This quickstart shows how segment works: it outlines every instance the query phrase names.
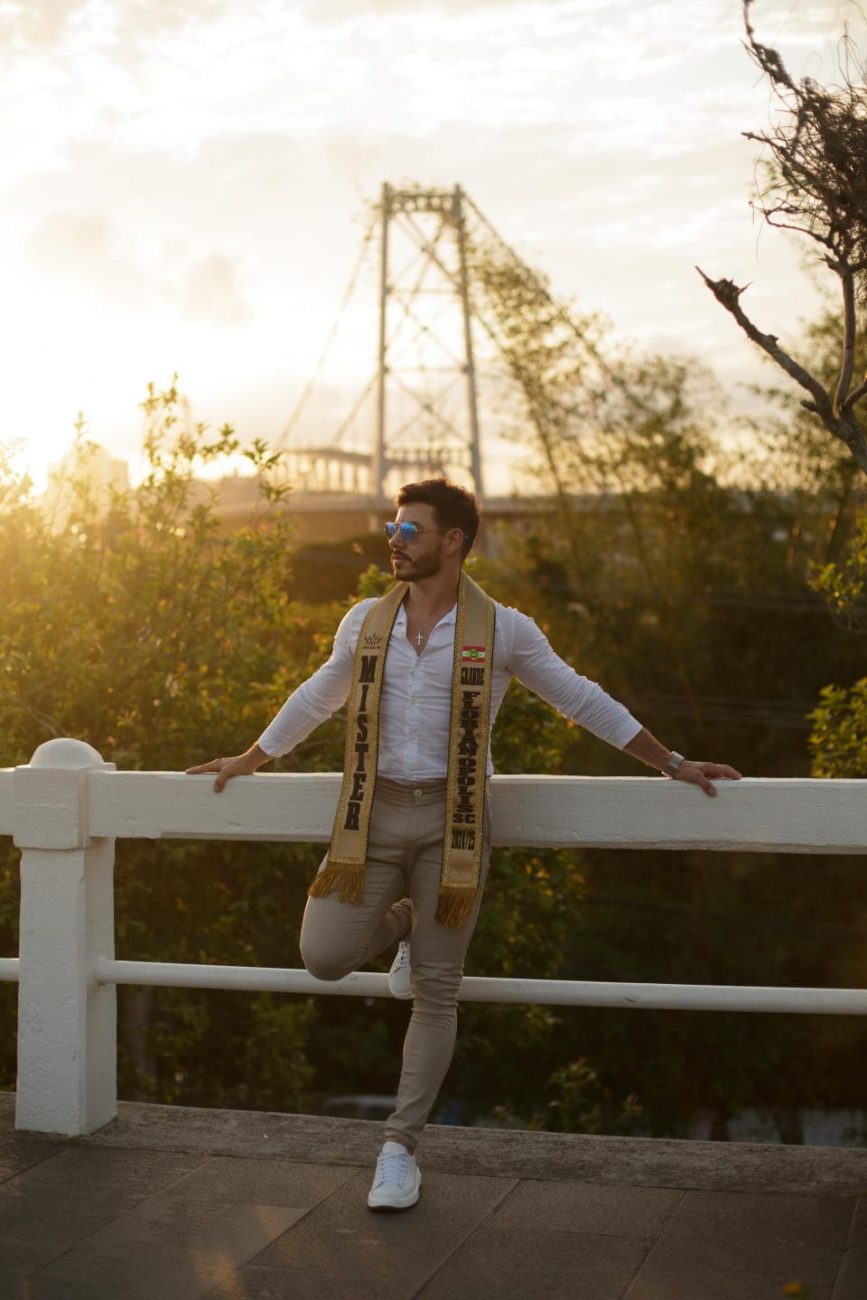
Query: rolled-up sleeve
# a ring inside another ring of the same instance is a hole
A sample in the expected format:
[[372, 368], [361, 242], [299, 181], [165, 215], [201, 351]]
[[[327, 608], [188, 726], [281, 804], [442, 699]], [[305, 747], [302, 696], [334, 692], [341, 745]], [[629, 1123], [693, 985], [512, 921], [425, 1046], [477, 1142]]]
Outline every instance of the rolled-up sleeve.
[[360, 628], [369, 600], [353, 607], [343, 618], [336, 632], [331, 656], [318, 670], [292, 693], [257, 741], [259, 747], [272, 758], [287, 753], [344, 704], [351, 686], [354, 655], [353, 643]]
[[622, 750], [643, 728], [626, 707], [609, 695], [595, 682], [581, 675], [555, 653], [544, 634], [532, 619], [515, 610], [509, 610], [511, 638], [508, 666], [512, 674], [524, 685], [536, 693], [564, 716], [576, 722], [601, 739]]

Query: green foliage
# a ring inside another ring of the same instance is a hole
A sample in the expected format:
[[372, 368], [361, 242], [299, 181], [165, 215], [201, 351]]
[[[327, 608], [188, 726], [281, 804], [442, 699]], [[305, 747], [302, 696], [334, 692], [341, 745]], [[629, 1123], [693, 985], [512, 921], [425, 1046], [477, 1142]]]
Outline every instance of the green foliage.
[[[862, 604], [867, 535], [854, 528], [852, 480], [802, 449], [788, 458], [769, 442], [761, 481], [748, 488], [714, 443], [700, 376], [683, 362], [611, 358], [598, 322], [580, 321], [583, 362], [567, 345], [556, 303], [503, 273], [500, 323], [535, 411], [534, 424], [557, 508], [513, 522], [498, 558], [473, 559], [470, 569], [492, 593], [534, 615], [562, 655], [629, 705], [663, 740], [689, 754], [732, 761], [750, 775], [806, 774], [865, 775], [867, 699], [860, 645], [828, 616], [822, 597], [837, 592], [841, 612]], [[147, 474], [137, 489], [102, 499], [89, 481], [87, 446], [48, 523], [22, 481], [0, 466], [0, 713], [5, 763], [26, 762], [36, 745], [54, 735], [79, 735], [124, 768], [173, 770], [248, 745], [295, 686], [326, 658], [347, 590], [337, 548], [323, 583], [300, 582], [277, 459], [259, 442], [246, 450], [261, 484], [259, 509], [245, 526], [226, 533], [200, 473], [240, 450], [233, 430], [180, 429], [178, 392], [148, 393]], [[467, 967], [469, 973], [550, 978], [864, 987], [867, 982], [860, 862], [771, 855], [497, 850]], [[581, 1131], [682, 1133], [687, 1116], [710, 1109], [721, 1130], [740, 1107], [856, 1105], [864, 1029], [846, 1020], [466, 1004], [444, 1100], [460, 1101], [462, 1119], [500, 1114], [530, 1125]], [[122, 1095], [201, 1105], [303, 1108], [334, 1092], [394, 1092], [408, 1010], [404, 1005], [165, 990], [120, 990]], [[315, 846], [121, 842], [117, 859], [117, 951], [128, 958], [275, 966], [296, 964], [306, 881], [320, 856]], [[504, 699], [494, 738], [494, 762], [500, 772], [636, 774], [635, 763], [565, 721], [516, 684]], [[319, 728], [279, 764], [284, 770], [337, 770], [342, 758], [342, 718]], [[10, 850], [0, 861], [0, 934], [4, 951], [15, 951], [18, 864]], [[380, 594], [390, 585], [372, 541], [351, 552], [358, 598]], [[14, 1000], [0, 1000], [2, 1082], [14, 1078]]]
[[[325, 629], [333, 629], [335, 610], [299, 606], [286, 595], [293, 534], [280, 504], [285, 490], [277, 478], [278, 460], [258, 441], [244, 451], [260, 480], [260, 506], [244, 528], [222, 532], [212, 493], [202, 489], [197, 475], [241, 448], [232, 430], [181, 429], [177, 389], [147, 393], [146, 477], [133, 491], [100, 493], [89, 470], [93, 453], [82, 437], [49, 519], [7, 467], [0, 484], [0, 723], [6, 763], [26, 762], [39, 742], [62, 734], [84, 739], [124, 769], [173, 770], [250, 743], [318, 656]], [[287, 964], [286, 916], [298, 917], [316, 852], [305, 846], [124, 842], [119, 845], [117, 869], [117, 945], [120, 956], [180, 961]], [[218, 1001], [207, 995], [159, 991], [142, 1002], [133, 991], [121, 990], [122, 1085], [128, 1094], [220, 1104], [300, 1104], [311, 1076], [304, 1049], [314, 1012], [306, 1005], [263, 997]], [[0, 877], [0, 922], [6, 951], [14, 950], [17, 873], [10, 855]], [[304, 757], [313, 766], [334, 767], [337, 757], [327, 734], [307, 746]], [[8, 1055], [2, 1066], [7, 1082], [15, 1071]]]
[[380, 596], [391, 587], [393, 579], [390, 574], [381, 570], [377, 564], [371, 563], [359, 577], [356, 595], [358, 599], [362, 599]]
[[813, 776], [825, 778], [867, 778], [867, 678], [861, 678], [848, 689], [830, 685], [822, 691], [820, 705], [812, 714], [813, 728], [810, 738], [810, 747], [813, 757]]
[[595, 1069], [582, 1057], [555, 1071], [551, 1081], [554, 1094], [548, 1104], [550, 1119], [548, 1126], [559, 1131], [589, 1133], [627, 1133], [633, 1131], [643, 1112], [634, 1094], [630, 1094], [618, 1103], [601, 1082]]
[[823, 595], [831, 609], [842, 624], [853, 631], [864, 631], [867, 627], [867, 515], [862, 515], [857, 519], [844, 551], [837, 559], [823, 565], [814, 566], [811, 573], [811, 587]]
[[[778, 462], [784, 465], [802, 493], [823, 491], [834, 500], [834, 508], [828, 515], [823, 546], [808, 570], [809, 587], [822, 598], [840, 628], [860, 636], [852, 642], [857, 656], [863, 649], [859, 638], [867, 629], [867, 517], [864, 492], [855, 465], [842, 451], [824, 442], [814, 429], [810, 415], [782, 394], [775, 394], [786, 414], [773, 433]], [[813, 776], [858, 778], [867, 775], [867, 684], [863, 678], [853, 681], [851, 673], [842, 676], [850, 685], [827, 685], [821, 692], [819, 705], [811, 714], [812, 730], [809, 740]], [[841, 323], [829, 309], [808, 330], [814, 369], [828, 385], [833, 379]], [[867, 369], [867, 343], [862, 332], [856, 338], [855, 366], [859, 374]], [[834, 665], [826, 664], [826, 678], [839, 679], [841, 675]]]
[[[825, 544], [833, 552], [838, 528], [837, 511], [847, 520], [863, 495], [861, 475], [847, 450], [818, 424], [813, 412], [805, 408], [799, 391], [785, 385], [754, 386], [753, 392], [764, 401], [762, 419], [754, 421], [753, 434], [761, 454], [757, 463], [775, 486], [796, 496], [803, 508], [807, 508], [811, 497], [838, 507], [828, 511], [829, 528], [825, 535]], [[802, 349], [811, 371], [826, 389], [832, 389], [839, 375], [841, 323], [839, 311], [826, 298], [824, 310], [805, 326]], [[867, 342], [861, 330], [855, 337], [854, 357], [856, 373], [863, 374], [867, 368]]]
[[[314, 1073], [308, 1059], [308, 1039], [316, 1018], [312, 1003], [260, 994], [222, 992], [193, 997], [180, 991], [171, 991], [161, 998], [149, 1045], [154, 1060], [161, 1062], [159, 1091], [162, 1101], [180, 1104], [270, 1110], [302, 1109]], [[163, 1061], [172, 1063], [171, 1076], [162, 1065]], [[153, 1080], [144, 1079], [139, 1081], [153, 1089]]]
[[[293, 599], [320, 604], [330, 601], [343, 601], [360, 592], [366, 592], [372, 572], [387, 580], [389, 576], [380, 573], [378, 562], [382, 560], [384, 552], [384, 538], [377, 533], [325, 543], [317, 542], [298, 547], [293, 554], [293, 569], [289, 585]], [[369, 594], [379, 594], [372, 588]]]
[[[500, 322], [513, 347], [513, 373], [523, 384], [536, 463], [554, 501], [550, 509], [509, 527], [508, 544], [484, 569], [487, 589], [534, 615], [564, 657], [623, 701], [668, 744], [690, 755], [729, 761], [750, 775], [807, 775], [809, 719], [828, 680], [851, 681], [862, 672], [860, 646], [832, 622], [810, 576], [845, 547], [857, 499], [853, 469], [788, 407], [756, 464], [720, 452], [705, 378], [687, 361], [615, 357], [600, 331], [503, 266]], [[563, 978], [725, 984], [860, 986], [864, 975], [860, 861], [757, 855], [654, 854], [606, 851], [574, 855], [577, 908], [558, 890], [566, 935], [551, 933], [544, 973]], [[527, 1032], [513, 1044], [508, 1110], [534, 1124], [569, 1080], [562, 1072], [582, 1058], [597, 1076], [605, 1125], [638, 1125], [650, 1133], [682, 1133], [687, 1115], [712, 1111], [719, 1133], [737, 1109], [859, 1104], [848, 1084], [865, 1041], [861, 1027], [806, 1018], [558, 1009], [533, 1039]], [[526, 770], [635, 775], [635, 765], [573, 728], [544, 726], [527, 705], [505, 720], [506, 749], [539, 730]], [[506, 860], [502, 916], [496, 891], [486, 904], [493, 932], [508, 931], [508, 904], [523, 866]], [[573, 1112], [588, 1126], [597, 1122], [579, 1070]], [[490, 937], [479, 929], [474, 969], [492, 974]], [[633, 1098], [642, 1115], [617, 1116], [621, 1098]], [[482, 1033], [469, 1047], [493, 1070]], [[817, 353], [831, 327], [814, 335]], [[501, 1018], [521, 1028], [510, 1007]]]

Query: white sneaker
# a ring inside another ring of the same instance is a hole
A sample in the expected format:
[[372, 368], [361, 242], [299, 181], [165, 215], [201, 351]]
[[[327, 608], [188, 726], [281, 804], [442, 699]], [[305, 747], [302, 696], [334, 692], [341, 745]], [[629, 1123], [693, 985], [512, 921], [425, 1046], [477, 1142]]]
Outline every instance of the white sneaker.
[[398, 945], [397, 952], [389, 972], [388, 979], [389, 990], [392, 996], [398, 999], [406, 1000], [412, 998], [411, 979], [411, 957], [409, 941], [401, 941]]
[[389, 1140], [385, 1142], [377, 1160], [376, 1170], [367, 1202], [369, 1208], [398, 1210], [408, 1208], [418, 1202], [421, 1182], [421, 1174], [414, 1156], [400, 1143]]

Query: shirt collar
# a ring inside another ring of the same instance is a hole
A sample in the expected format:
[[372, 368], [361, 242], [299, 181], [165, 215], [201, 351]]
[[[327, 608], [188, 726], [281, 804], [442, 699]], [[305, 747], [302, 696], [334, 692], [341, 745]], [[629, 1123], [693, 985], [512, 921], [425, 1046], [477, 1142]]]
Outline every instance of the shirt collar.
[[[435, 626], [449, 626], [456, 623], [457, 602], [445, 615], [444, 614]], [[402, 603], [399, 609], [393, 626], [405, 628], [407, 619], [405, 605]]]

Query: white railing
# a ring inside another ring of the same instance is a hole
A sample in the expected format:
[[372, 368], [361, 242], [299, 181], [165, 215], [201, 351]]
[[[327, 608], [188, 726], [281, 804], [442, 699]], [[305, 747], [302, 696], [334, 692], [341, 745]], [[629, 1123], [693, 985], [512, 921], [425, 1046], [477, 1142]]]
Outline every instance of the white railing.
[[[340, 782], [338, 774], [261, 775], [236, 779], [217, 797], [210, 777], [191, 778], [179, 773], [119, 772], [84, 742], [59, 738], [40, 746], [29, 765], [0, 771], [0, 835], [11, 835], [21, 851], [20, 957], [0, 959], [0, 978], [19, 981], [17, 1128], [74, 1135], [94, 1131], [116, 1114], [116, 984], [259, 990], [293, 993], [388, 996], [386, 975], [362, 972], [333, 983], [314, 979], [307, 971], [116, 960], [114, 952], [113, 860], [116, 838], [172, 838], [327, 842]], [[550, 846], [773, 851], [820, 854], [867, 854], [863, 781], [749, 780], [719, 784], [717, 798], [709, 800], [697, 788], [656, 778], [599, 778], [512, 776], [493, 778], [494, 844], [534, 848]], [[866, 990], [682, 985], [465, 977], [460, 995], [463, 1000], [664, 1009], [867, 1014]]]

